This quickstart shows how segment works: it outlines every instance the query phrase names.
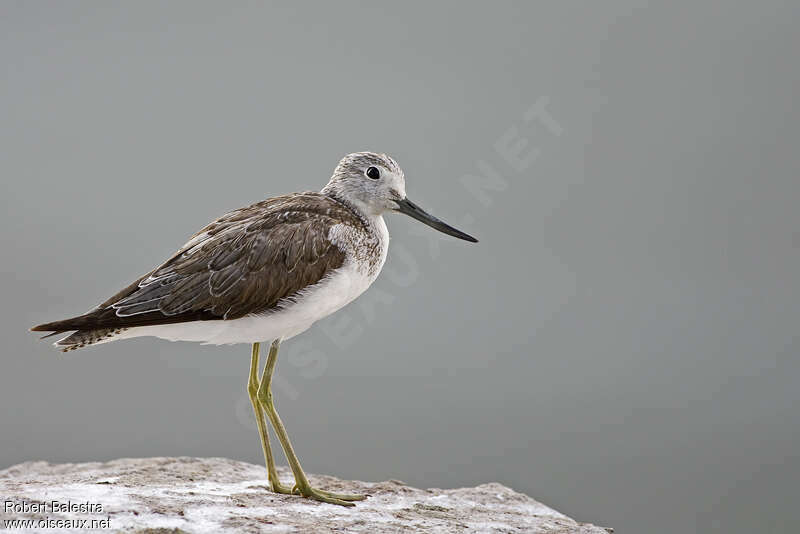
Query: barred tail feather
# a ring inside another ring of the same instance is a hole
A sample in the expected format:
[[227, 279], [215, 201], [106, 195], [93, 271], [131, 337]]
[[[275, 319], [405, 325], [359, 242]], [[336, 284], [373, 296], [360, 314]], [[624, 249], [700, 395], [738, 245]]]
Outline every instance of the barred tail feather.
[[66, 352], [105, 342], [112, 341], [114, 338], [128, 328], [101, 328], [103, 329], [83, 330], [79, 330], [55, 342], [54, 345], [61, 348], [63, 352]]

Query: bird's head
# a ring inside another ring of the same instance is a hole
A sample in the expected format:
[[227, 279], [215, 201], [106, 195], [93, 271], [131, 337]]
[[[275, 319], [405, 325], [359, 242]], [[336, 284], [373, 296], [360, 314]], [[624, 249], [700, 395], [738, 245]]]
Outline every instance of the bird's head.
[[444, 233], [472, 242], [477, 242], [476, 239], [450, 226], [426, 212], [407, 198], [403, 171], [395, 161], [387, 155], [370, 152], [360, 152], [350, 154], [341, 159], [327, 185], [323, 188], [322, 192], [344, 200], [366, 215], [378, 216], [387, 211], [397, 211], [408, 215]]

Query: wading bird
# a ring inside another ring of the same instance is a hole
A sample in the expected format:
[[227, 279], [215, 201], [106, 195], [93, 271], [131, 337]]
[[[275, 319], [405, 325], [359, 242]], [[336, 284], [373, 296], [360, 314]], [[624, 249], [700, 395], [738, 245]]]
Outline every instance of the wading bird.
[[[143, 336], [217, 344], [252, 343], [248, 390], [259, 432], [272, 492], [294, 494], [324, 502], [348, 506], [365, 496], [333, 493], [311, 487], [272, 401], [271, 382], [280, 343], [308, 329], [314, 322], [337, 311], [363, 293], [379, 275], [387, 255], [389, 234], [382, 214], [391, 211], [402, 212], [450, 236], [477, 243], [476, 239], [450, 226], [420, 208], [406, 197], [404, 173], [393, 159], [383, 154], [364, 152], [347, 155], [338, 164], [328, 184], [319, 192], [302, 192], [271, 198], [225, 214], [198, 232], [169, 259], [84, 315], [35, 326], [31, 330], [59, 333], [75, 331], [54, 344], [66, 351], [117, 340]], [[291, 489], [279, 481], [271, 448], [265, 414], [278, 437], [296, 480]], [[261, 342], [270, 343], [267, 361], [259, 379], [259, 347]]]

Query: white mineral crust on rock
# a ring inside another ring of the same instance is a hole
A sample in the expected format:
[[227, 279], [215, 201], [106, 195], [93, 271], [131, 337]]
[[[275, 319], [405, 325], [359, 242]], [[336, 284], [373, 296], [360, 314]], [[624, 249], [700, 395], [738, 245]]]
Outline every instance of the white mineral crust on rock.
[[[374, 534], [404, 532], [465, 533], [555, 533], [608, 534], [606, 529], [575, 521], [527, 496], [496, 483], [456, 489], [416, 489], [398, 481], [373, 483], [341, 480], [327, 476], [309, 476], [312, 486], [343, 493], [363, 493], [370, 496], [351, 509], [268, 492], [265, 467], [222, 458], [178, 458], [121, 459], [103, 463], [55, 464], [44, 462], [26, 462], [0, 471], [0, 529], [5, 520], [31, 519], [37, 522], [43, 519], [108, 520], [109, 527], [97, 531], [200, 533], [237, 532], [298, 533], [365, 533]], [[280, 469], [283, 481], [291, 480], [290, 472]], [[59, 502], [56, 513], [52, 511], [52, 501]], [[42, 532], [35, 524], [27, 532]], [[64, 510], [65, 503], [70, 503], [74, 510]]]

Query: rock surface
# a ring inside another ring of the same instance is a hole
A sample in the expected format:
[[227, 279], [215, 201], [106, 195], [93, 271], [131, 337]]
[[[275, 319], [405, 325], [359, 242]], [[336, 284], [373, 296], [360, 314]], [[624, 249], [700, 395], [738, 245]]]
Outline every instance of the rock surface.
[[[341, 480], [326, 476], [309, 476], [314, 487], [345, 493], [367, 493], [369, 498], [350, 508], [314, 502], [299, 497], [272, 494], [267, 489], [265, 467], [221, 458], [180, 458], [121, 459], [105, 463], [53, 464], [45, 462], [27, 462], [0, 471], [0, 529], [7, 520], [30, 519], [29, 532], [40, 532], [43, 526], [56, 526], [55, 520], [74, 520], [78, 523], [62, 523], [58, 531], [65, 532], [63, 527], [90, 526], [90, 520], [107, 520], [109, 524], [95, 523], [101, 530], [146, 533], [264, 532], [287, 533], [394, 533], [398, 532], [477, 533], [556, 533], [607, 534], [609, 530], [578, 522], [496, 482], [475, 487], [445, 490], [412, 488], [398, 481], [374, 483]], [[286, 469], [280, 472], [284, 481], [292, 480]], [[74, 507], [71, 511], [63, 509], [68, 502]]]

